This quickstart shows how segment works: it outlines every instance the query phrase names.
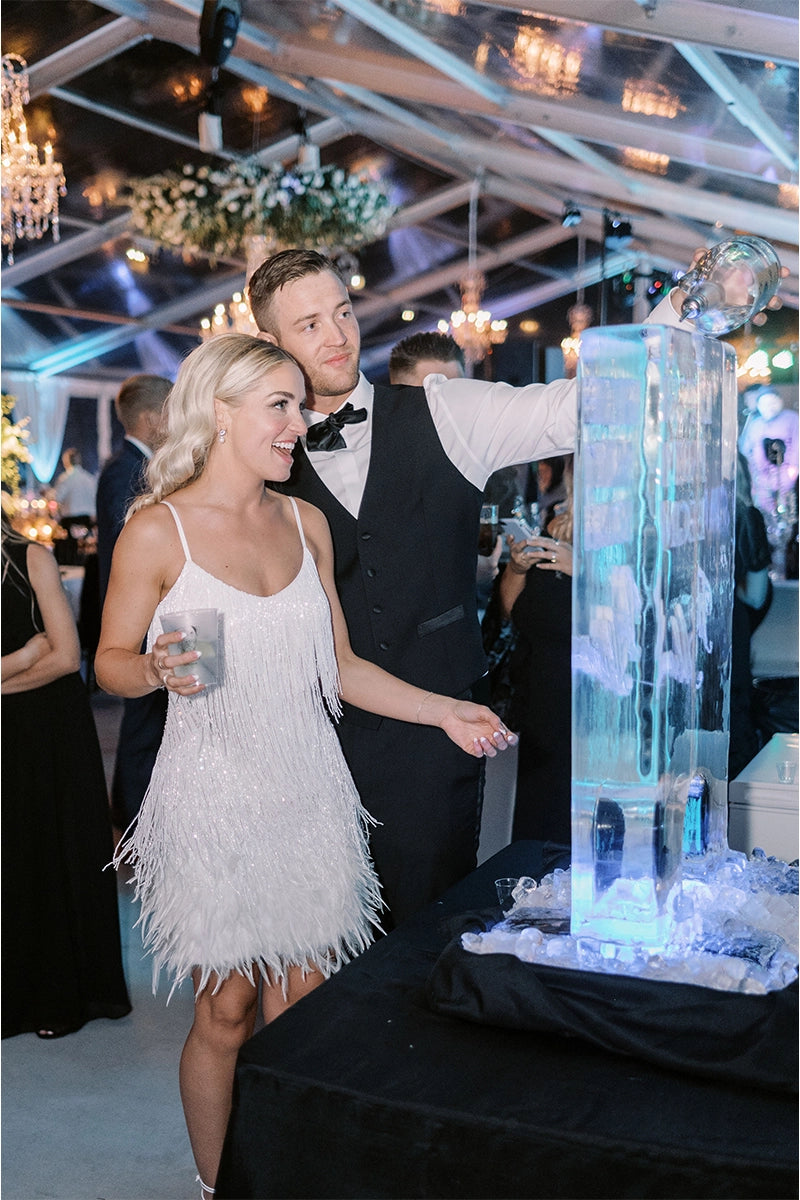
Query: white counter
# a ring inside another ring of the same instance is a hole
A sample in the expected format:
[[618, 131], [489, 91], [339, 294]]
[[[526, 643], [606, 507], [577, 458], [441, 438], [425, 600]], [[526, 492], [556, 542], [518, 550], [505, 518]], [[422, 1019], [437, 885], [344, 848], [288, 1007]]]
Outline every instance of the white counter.
[[788, 784], [779, 782], [777, 767], [779, 761], [798, 761], [800, 738], [797, 733], [776, 733], [755, 757], [729, 785], [729, 846], [749, 854], [756, 847], [789, 863], [798, 857], [798, 783]]

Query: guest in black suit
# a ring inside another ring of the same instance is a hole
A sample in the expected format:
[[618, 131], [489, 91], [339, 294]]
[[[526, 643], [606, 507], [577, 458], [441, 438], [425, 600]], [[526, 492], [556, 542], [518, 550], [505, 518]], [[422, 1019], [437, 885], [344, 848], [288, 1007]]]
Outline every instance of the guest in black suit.
[[[576, 388], [573, 380], [515, 388], [504, 383], [430, 375], [422, 387], [372, 386], [359, 371], [360, 333], [344, 283], [332, 261], [313, 251], [288, 250], [271, 257], [254, 272], [248, 288], [252, 312], [263, 336], [291, 352], [306, 374], [306, 445], [297, 444], [291, 482], [280, 486], [322, 508], [328, 519], [334, 540], [336, 580], [354, 651], [410, 683], [438, 692], [481, 700], [488, 694], [485, 659], [477, 616], [475, 579], [476, 539], [483, 490], [490, 475], [499, 468], [573, 450], [576, 432]], [[384, 927], [406, 919], [475, 867], [482, 801], [480, 763], [444, 746], [429, 730], [388, 720], [347, 705], [337, 731], [365, 808], [381, 823], [371, 832], [370, 847], [391, 914]], [[651, 319], [675, 325], [679, 318], [668, 295]]]
[[[109, 578], [114, 545], [123, 526], [127, 509], [134, 497], [144, 489], [144, 469], [158, 437], [164, 401], [172, 385], [168, 379], [155, 375], [139, 374], [131, 377], [122, 384], [115, 403], [116, 412], [125, 432], [122, 448], [105, 465], [100, 475], [97, 491], [97, 544], [101, 607], [104, 600]], [[150, 778], [162, 737], [167, 707], [167, 692], [158, 690], [146, 696], [125, 700], [113, 777], [111, 799], [112, 819], [118, 828], [125, 829], [136, 817]]]

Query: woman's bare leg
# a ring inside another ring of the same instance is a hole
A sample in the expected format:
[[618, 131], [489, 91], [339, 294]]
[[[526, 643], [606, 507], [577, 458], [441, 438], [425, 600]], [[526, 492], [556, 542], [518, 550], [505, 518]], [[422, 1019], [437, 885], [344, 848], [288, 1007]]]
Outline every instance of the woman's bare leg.
[[[224, 981], [216, 995], [211, 995], [217, 979], [213, 976], [195, 1002], [194, 1021], [182, 1053], [180, 1065], [180, 1091], [192, 1150], [200, 1177], [211, 1188], [215, 1184], [224, 1139], [230, 1114], [234, 1073], [238, 1050], [253, 1032], [257, 1005], [257, 987], [235, 971]], [[194, 972], [193, 977], [196, 991], [200, 972]]]
[[316, 969], [309, 970], [304, 978], [301, 967], [290, 967], [287, 972], [287, 994], [284, 998], [281, 986], [273, 982], [269, 984], [265, 981], [262, 988], [262, 1011], [264, 1020], [267, 1025], [279, 1016], [289, 1007], [324, 981], [324, 975]]

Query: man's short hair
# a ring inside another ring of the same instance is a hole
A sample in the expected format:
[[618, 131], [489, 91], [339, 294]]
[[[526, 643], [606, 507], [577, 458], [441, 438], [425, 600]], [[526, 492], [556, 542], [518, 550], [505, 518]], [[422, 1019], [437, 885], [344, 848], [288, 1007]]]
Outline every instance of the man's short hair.
[[390, 352], [389, 365], [390, 375], [410, 372], [419, 361], [432, 360], [447, 362], [458, 362], [463, 370], [465, 363], [464, 352], [451, 335], [437, 332], [421, 332], [410, 335], [396, 343]]
[[171, 381], [164, 377], [148, 374], [137, 374], [126, 379], [121, 386], [115, 401], [116, 412], [126, 433], [135, 428], [139, 417], [145, 411], [154, 411], [161, 412], [167, 395], [172, 386]]
[[260, 331], [275, 332], [268, 329], [269, 309], [276, 293], [287, 284], [307, 276], [330, 271], [346, 285], [337, 266], [331, 259], [316, 251], [292, 248], [280, 252], [265, 260], [251, 275], [246, 290], [251, 312]]

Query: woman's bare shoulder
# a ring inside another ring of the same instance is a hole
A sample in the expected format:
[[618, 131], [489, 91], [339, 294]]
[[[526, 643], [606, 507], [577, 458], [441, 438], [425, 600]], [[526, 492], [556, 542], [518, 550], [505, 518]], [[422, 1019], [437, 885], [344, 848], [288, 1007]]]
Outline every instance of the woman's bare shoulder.
[[330, 530], [325, 514], [310, 502], [297, 498], [296, 501], [300, 518], [306, 537], [316, 546], [327, 546], [331, 540]]
[[38, 579], [47, 578], [60, 579], [59, 567], [53, 554], [48, 548], [31, 541], [27, 548], [26, 559], [29, 574]]
[[299, 497], [295, 499], [300, 517], [305, 527], [307, 523], [314, 527], [328, 529], [328, 522], [322, 510], [309, 502]]
[[175, 553], [176, 548], [180, 549], [180, 540], [176, 523], [173, 515], [165, 504], [151, 504], [138, 509], [126, 522], [119, 536], [115, 550], [119, 547], [121, 553], [146, 554], [153, 558], [163, 554]]

